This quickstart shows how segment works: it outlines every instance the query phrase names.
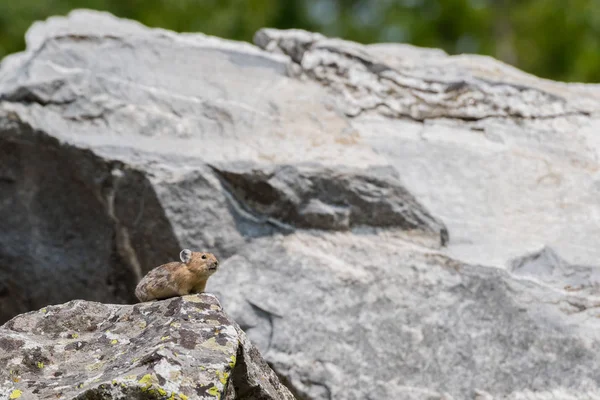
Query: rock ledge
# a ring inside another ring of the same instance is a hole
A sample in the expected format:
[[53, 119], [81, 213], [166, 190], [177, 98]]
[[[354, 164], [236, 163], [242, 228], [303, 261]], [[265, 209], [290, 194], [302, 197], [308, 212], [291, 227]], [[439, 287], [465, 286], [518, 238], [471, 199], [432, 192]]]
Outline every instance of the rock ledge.
[[73, 399], [83, 400], [110, 399], [286, 399], [294, 398], [281, 383], [236, 323], [224, 313], [216, 297], [208, 293], [174, 298], [162, 301], [129, 305], [113, 305], [77, 300], [17, 316], [0, 328], [0, 364], [6, 366], [0, 370], [0, 398]]

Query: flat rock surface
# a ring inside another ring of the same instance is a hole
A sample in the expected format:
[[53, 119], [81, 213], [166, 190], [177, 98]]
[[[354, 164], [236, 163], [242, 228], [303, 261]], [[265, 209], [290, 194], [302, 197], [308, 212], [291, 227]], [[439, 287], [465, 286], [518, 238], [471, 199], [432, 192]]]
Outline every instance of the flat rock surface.
[[80, 10], [33, 25], [27, 34], [27, 51], [3, 59], [0, 70], [0, 318], [76, 298], [128, 303], [138, 278], [158, 264], [176, 259], [181, 247], [214, 251], [223, 264], [207, 285], [298, 399], [600, 399], [597, 237], [600, 233], [599, 90], [595, 85], [565, 84], [536, 78], [484, 56], [448, 56], [442, 51], [397, 44], [361, 45], [304, 31], [264, 29], [256, 33], [253, 46], [198, 34], [181, 34], [150, 28], [103, 13]]
[[76, 399], [80, 400], [115, 399], [265, 399], [293, 399], [236, 324], [223, 312], [217, 298], [204, 294], [134, 305], [109, 305], [79, 300], [60, 305], [51, 306], [18, 316], [0, 327], [0, 397], [14, 399]]

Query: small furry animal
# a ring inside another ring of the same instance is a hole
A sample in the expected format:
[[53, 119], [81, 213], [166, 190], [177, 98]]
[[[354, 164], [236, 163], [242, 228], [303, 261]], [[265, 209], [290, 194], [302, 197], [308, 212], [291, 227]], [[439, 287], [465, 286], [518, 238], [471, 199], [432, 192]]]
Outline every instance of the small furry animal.
[[148, 272], [138, 284], [135, 290], [136, 297], [142, 302], [154, 300], [158, 300], [195, 293], [200, 293], [204, 291], [208, 279], [213, 273], [217, 271], [219, 263], [216, 257], [212, 253], [202, 252], [193, 252], [189, 249], [185, 249], [180, 252], [181, 262], [172, 262], [161, 265]]

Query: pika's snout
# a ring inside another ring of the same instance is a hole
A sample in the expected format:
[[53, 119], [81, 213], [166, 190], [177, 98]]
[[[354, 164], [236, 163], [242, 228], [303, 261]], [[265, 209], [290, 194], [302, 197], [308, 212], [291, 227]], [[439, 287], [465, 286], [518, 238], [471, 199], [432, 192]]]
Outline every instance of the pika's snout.
[[208, 269], [211, 271], [216, 271], [218, 268], [219, 263], [218, 260], [215, 259], [209, 266]]

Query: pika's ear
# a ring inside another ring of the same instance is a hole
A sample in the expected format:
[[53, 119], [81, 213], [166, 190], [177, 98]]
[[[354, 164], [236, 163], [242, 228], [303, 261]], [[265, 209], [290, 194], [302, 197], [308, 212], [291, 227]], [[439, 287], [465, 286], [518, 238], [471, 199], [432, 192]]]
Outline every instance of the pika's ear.
[[183, 249], [180, 253], [180, 258], [183, 263], [187, 264], [191, 260], [192, 252], [191, 250], [187, 249]]

